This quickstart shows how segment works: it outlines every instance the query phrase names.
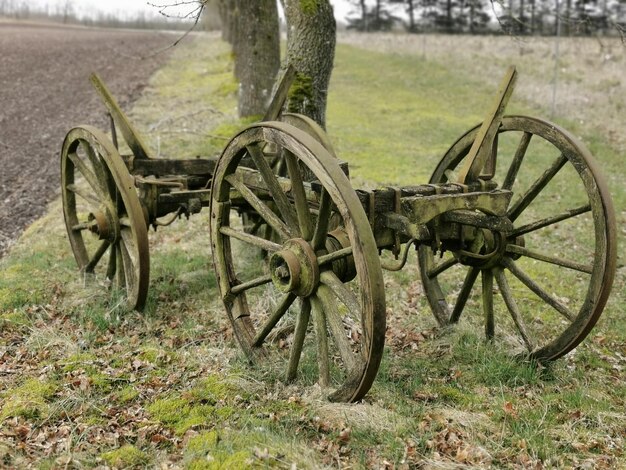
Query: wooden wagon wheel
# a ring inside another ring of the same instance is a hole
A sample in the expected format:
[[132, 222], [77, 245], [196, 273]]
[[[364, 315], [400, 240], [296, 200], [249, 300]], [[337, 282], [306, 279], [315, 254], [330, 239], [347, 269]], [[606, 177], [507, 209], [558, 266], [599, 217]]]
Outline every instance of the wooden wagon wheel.
[[[215, 268], [222, 299], [240, 345], [252, 362], [268, 371], [275, 370], [289, 381], [295, 379], [298, 372], [302, 381], [317, 382], [324, 387], [331, 387], [329, 398], [336, 401], [356, 401], [370, 389], [382, 356], [385, 331], [385, 306], [382, 274], [374, 238], [362, 207], [346, 176], [322, 145], [305, 132], [282, 122], [264, 122], [247, 127], [231, 140], [218, 161], [213, 178], [211, 206], [211, 238]], [[242, 230], [234, 208], [243, 205], [251, 206], [279, 236], [278, 243]], [[266, 145], [277, 146], [285, 157], [288, 177], [280, 178], [274, 174], [263, 151]], [[245, 179], [251, 172], [240, 167], [241, 160], [249, 154], [257, 170], [256, 181]], [[260, 248], [268, 252], [269, 263], [260, 263], [249, 251]], [[329, 233], [328, 224], [333, 213], [340, 215], [343, 225]], [[304, 167], [318, 179], [310, 184], [302, 181]], [[276, 212], [267, 205], [271, 200], [276, 207]]]
[[[462, 246], [439, 259], [429, 247], [422, 246], [419, 251], [420, 272], [429, 303], [438, 321], [443, 325], [457, 322], [468, 304], [482, 304], [482, 316], [476, 320], [484, 325], [487, 338], [495, 337], [509, 342], [514, 351], [542, 362], [559, 358], [577, 346], [595, 325], [607, 301], [615, 270], [616, 254], [615, 217], [607, 187], [587, 149], [568, 133], [551, 123], [530, 117], [510, 116], [503, 119], [495, 145], [498, 167], [493, 178], [500, 188], [514, 191], [506, 216], [514, 225], [514, 231], [506, 235], [485, 230], [473, 239], [473, 246]], [[449, 149], [434, 171], [430, 183], [447, 182], [467, 153], [478, 131], [478, 126], [465, 134]], [[481, 289], [472, 289], [480, 276]]]
[[102, 132], [92, 127], [84, 126], [73, 128], [67, 135], [62, 146], [61, 159], [62, 198], [65, 222], [72, 249], [79, 268], [85, 274], [101, 275], [112, 281], [115, 286], [125, 291], [128, 307], [141, 310], [145, 303], [149, 282], [149, 252], [146, 220], [130, 174], [116, 148]]

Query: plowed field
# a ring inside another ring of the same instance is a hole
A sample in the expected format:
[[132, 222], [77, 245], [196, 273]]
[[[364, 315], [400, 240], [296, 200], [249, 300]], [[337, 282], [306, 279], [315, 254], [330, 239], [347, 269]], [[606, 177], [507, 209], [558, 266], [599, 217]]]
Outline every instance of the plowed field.
[[94, 29], [45, 25], [0, 22], [0, 257], [25, 227], [44, 212], [47, 203], [59, 190], [59, 153], [65, 133], [72, 127], [79, 124], [90, 124], [106, 129], [109, 123], [104, 109], [88, 79], [91, 72], [98, 72], [123, 107], [127, 107], [146, 84], [149, 77], [164, 61], [167, 54], [161, 51], [175, 40], [176, 36], [165, 33]]

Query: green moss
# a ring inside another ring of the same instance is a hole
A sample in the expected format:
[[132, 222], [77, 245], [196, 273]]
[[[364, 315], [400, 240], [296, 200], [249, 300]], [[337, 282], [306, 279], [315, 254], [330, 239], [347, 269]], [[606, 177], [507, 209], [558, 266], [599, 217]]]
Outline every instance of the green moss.
[[300, 0], [300, 7], [303, 13], [310, 16], [316, 15], [319, 9], [319, 7], [318, 0]]
[[185, 400], [179, 397], [158, 399], [147, 407], [147, 409], [153, 418], [167, 425], [171, 425], [177, 423], [181, 418], [181, 416], [189, 414], [189, 403]]
[[195, 454], [202, 454], [204, 455], [216, 447], [219, 439], [217, 432], [213, 431], [204, 432], [190, 439], [187, 445], [186, 451]]
[[0, 412], [0, 422], [9, 417], [21, 416], [31, 420], [45, 416], [49, 411], [49, 401], [54, 395], [58, 388], [56, 383], [48, 381], [42, 381], [38, 379], [28, 379], [19, 386], [2, 393], [1, 395], [4, 400], [4, 404]]
[[251, 452], [240, 448], [247, 445], [248, 435], [229, 436], [222, 445], [221, 436], [215, 431], [204, 432], [190, 439], [185, 450], [185, 456], [187, 463], [186, 468], [193, 469], [222, 469], [226, 468], [231, 469], [252, 468]]
[[62, 368], [63, 372], [72, 372], [78, 369], [83, 369], [87, 366], [92, 365], [97, 358], [94, 354], [88, 353], [77, 353], [67, 358]]
[[175, 397], [157, 400], [147, 408], [153, 418], [171, 427], [177, 435], [182, 435], [191, 428], [206, 427], [213, 423], [215, 407], [204, 404], [193, 404], [182, 398]]
[[136, 387], [130, 385], [126, 386], [117, 392], [116, 395], [117, 399], [123, 403], [127, 403], [132, 401], [138, 397], [139, 393]]
[[301, 112], [308, 107], [307, 103], [311, 103], [314, 90], [313, 83], [313, 77], [297, 72], [288, 94], [289, 99], [289, 103], [288, 107], [290, 112]]
[[149, 462], [149, 456], [144, 452], [132, 445], [125, 445], [118, 449], [107, 452], [101, 454], [101, 458], [107, 462], [110, 466], [121, 468], [130, 468], [142, 466]]
[[211, 375], [206, 378], [201, 380], [188, 392], [188, 396], [195, 402], [216, 403], [223, 400], [227, 400], [233, 397], [236, 392], [234, 387], [225, 381], [223, 377], [215, 375]]

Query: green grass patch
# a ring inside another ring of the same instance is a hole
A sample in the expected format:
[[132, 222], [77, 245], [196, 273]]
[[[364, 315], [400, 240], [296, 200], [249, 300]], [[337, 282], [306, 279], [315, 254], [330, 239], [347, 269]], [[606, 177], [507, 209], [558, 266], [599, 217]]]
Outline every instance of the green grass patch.
[[121, 468], [133, 468], [144, 467], [150, 460], [149, 456], [144, 452], [132, 445], [125, 445], [117, 449], [102, 453], [101, 458], [108, 464], [114, 467]]
[[27, 379], [20, 385], [14, 388], [0, 393], [3, 402], [0, 412], [0, 423], [10, 417], [20, 417], [36, 421], [45, 418], [50, 409], [50, 403], [54, 395], [58, 389], [58, 385], [54, 382], [36, 379]]

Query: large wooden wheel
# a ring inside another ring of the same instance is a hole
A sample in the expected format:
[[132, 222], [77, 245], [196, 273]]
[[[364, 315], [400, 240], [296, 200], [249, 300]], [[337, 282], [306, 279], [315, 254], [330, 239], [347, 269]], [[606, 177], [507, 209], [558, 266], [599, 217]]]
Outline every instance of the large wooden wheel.
[[[221, 296], [236, 337], [244, 352], [254, 364], [289, 381], [299, 376], [301, 382], [317, 382], [328, 391], [329, 399], [337, 401], [356, 401], [365, 395], [374, 380], [382, 356], [385, 331], [385, 306], [382, 274], [374, 238], [362, 207], [348, 180], [334, 159], [317, 140], [291, 125], [279, 122], [264, 122], [247, 127], [231, 140], [218, 161], [213, 178], [211, 206], [211, 238], [214, 262]], [[236, 213], [243, 208], [252, 209], [270, 226], [278, 238], [274, 241], [244, 230]], [[286, 177], [276, 177], [264, 150], [267, 146], [281, 151], [286, 163]], [[259, 248], [267, 252], [268, 262], [263, 262], [253, 255]], [[342, 220], [339, 228], [329, 230], [330, 218]], [[314, 182], [303, 181], [303, 175], [314, 175]]]
[[[429, 303], [439, 323], [445, 325], [458, 322], [465, 309], [465, 320], [484, 325], [486, 337], [506, 341], [514, 351], [540, 361], [553, 360], [569, 352], [581, 342], [596, 323], [607, 301], [615, 270], [616, 248], [615, 219], [607, 187], [587, 149], [568, 133], [551, 123], [535, 118], [512, 116], [503, 119], [496, 141], [497, 169], [493, 177], [501, 189], [512, 190], [513, 194], [506, 216], [514, 225], [513, 231], [507, 234], [481, 229], [471, 241], [447, 252], [441, 259], [426, 245], [419, 248], [419, 263], [422, 280]], [[430, 183], [453, 181], [455, 171], [467, 154], [478, 131], [478, 126], [465, 134], [448, 150], [431, 177]]]
[[61, 189], [65, 222], [73, 254], [82, 273], [110, 280], [112, 284], [125, 292], [128, 306], [140, 310], [145, 304], [149, 281], [149, 253], [146, 220], [131, 177], [121, 157], [115, 147], [103, 133], [92, 127], [85, 126], [72, 128], [64, 140], [61, 155]]

